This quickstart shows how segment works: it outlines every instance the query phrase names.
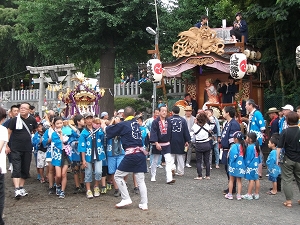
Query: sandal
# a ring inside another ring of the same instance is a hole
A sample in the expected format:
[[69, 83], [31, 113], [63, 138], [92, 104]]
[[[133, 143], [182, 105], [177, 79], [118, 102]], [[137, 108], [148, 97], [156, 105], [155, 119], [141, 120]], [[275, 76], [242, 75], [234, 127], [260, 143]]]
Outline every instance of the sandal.
[[45, 183], [46, 182], [44, 178], [41, 178], [40, 181], [40, 183]]
[[300, 200], [298, 200], [298, 204], [300, 205]]
[[195, 180], [202, 180], [202, 177], [197, 177], [195, 178], [193, 179]]
[[276, 193], [273, 193], [271, 190], [266, 193], [269, 195], [276, 195]]
[[291, 208], [292, 207], [292, 203], [288, 202], [284, 202], [283, 205], [286, 207]]

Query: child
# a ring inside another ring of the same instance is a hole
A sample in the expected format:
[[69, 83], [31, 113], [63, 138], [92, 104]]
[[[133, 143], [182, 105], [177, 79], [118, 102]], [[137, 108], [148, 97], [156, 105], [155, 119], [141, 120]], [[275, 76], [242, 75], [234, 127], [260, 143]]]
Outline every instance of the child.
[[273, 134], [268, 143], [268, 146], [271, 150], [271, 152], [270, 152], [266, 162], [268, 168], [269, 176], [269, 180], [272, 181], [273, 185], [272, 189], [268, 192], [267, 193], [267, 194], [272, 195], [276, 195], [277, 191], [277, 181], [278, 177], [281, 173], [281, 169], [280, 168], [277, 164], [276, 162], [277, 160], [277, 149], [276, 147], [279, 141], [279, 139], [274, 136]]
[[71, 138], [63, 133], [62, 129], [63, 125], [63, 119], [60, 117], [55, 117], [53, 121], [54, 125], [54, 131], [51, 136], [53, 149], [52, 164], [55, 168], [55, 172], [56, 174], [55, 178], [56, 186], [56, 195], [58, 195], [60, 199], [61, 198], [65, 198], [65, 190], [67, 182], [67, 171], [68, 167], [71, 163], [72, 158], [72, 150], [69, 144], [71, 142]]
[[[261, 162], [259, 145], [257, 141], [257, 137], [255, 133], [251, 132], [247, 134], [246, 142], [248, 143], [248, 147], [247, 147], [245, 163], [246, 168], [245, 179], [249, 180], [248, 187], [248, 192], [246, 195], [242, 195], [242, 198], [248, 200], [252, 200], [253, 198], [257, 200], [259, 199], [260, 182], [259, 180], [258, 167]], [[252, 195], [252, 191], [254, 187], [255, 184], [255, 193], [256, 194]]]
[[[78, 150], [81, 154], [82, 158], [82, 167], [85, 168], [85, 180], [87, 193], [86, 191], [86, 197], [89, 199], [100, 196], [99, 184], [101, 180], [102, 170], [102, 161], [106, 158], [103, 146], [104, 134], [101, 128], [95, 129], [93, 127], [93, 116], [90, 112], [84, 115], [86, 127], [81, 133], [78, 142]], [[94, 195], [91, 190], [91, 186], [93, 171], [93, 163], [94, 165], [95, 174]]]
[[[82, 162], [80, 154], [78, 151], [78, 138], [71, 143], [72, 151], [72, 166], [71, 164], [72, 171], [74, 175], [75, 189], [73, 193], [75, 194], [83, 192], [84, 188], [84, 171], [81, 167], [81, 162]], [[84, 124], [85, 125], [83, 116], [79, 114], [78, 114], [73, 118], [76, 129], [75, 131], [79, 136], [84, 128]]]
[[42, 183], [45, 183], [44, 172], [44, 168], [46, 165], [46, 154], [47, 148], [44, 148], [42, 142], [42, 138], [44, 133], [43, 130], [43, 124], [39, 123], [37, 128], [37, 132], [35, 133], [33, 138], [32, 141], [34, 148], [35, 152], [37, 152], [37, 158], [36, 156], [37, 162], [36, 160], [36, 165], [40, 179], [41, 184]]
[[237, 194], [236, 196], [237, 200], [241, 200], [242, 183], [241, 178], [245, 177], [245, 169], [244, 158], [246, 150], [246, 147], [244, 139], [244, 135], [239, 131], [238, 131], [233, 134], [234, 142], [234, 143], [231, 147], [228, 154], [228, 161], [229, 181], [228, 190], [229, 190], [228, 194], [225, 195], [225, 198], [232, 200], [233, 199], [232, 192], [234, 179], [236, 178], [237, 185], [238, 187]]

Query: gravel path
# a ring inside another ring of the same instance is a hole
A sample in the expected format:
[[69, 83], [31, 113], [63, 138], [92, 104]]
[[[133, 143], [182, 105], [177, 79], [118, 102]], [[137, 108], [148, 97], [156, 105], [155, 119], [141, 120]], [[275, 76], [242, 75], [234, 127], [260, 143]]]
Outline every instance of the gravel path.
[[[176, 182], [173, 186], [165, 184], [165, 173], [164, 169], [158, 169], [157, 182], [150, 182], [150, 173], [146, 174], [146, 182], [148, 190], [149, 206], [149, 211], [142, 211], [138, 208], [139, 196], [133, 193], [132, 178], [128, 179], [128, 186], [132, 196], [133, 204], [124, 209], [115, 209], [114, 205], [120, 201], [120, 197], [117, 198], [113, 196], [113, 190], [104, 195], [90, 200], [85, 197], [85, 194], [72, 194], [74, 184], [71, 172], [68, 175], [68, 182], [65, 199], [58, 199], [57, 195], [48, 196], [47, 184], [40, 184], [36, 179], [36, 171], [33, 164], [31, 171], [32, 178], [27, 180], [26, 187], [29, 195], [19, 200], [13, 198], [14, 192], [9, 172], [6, 176], [6, 199], [4, 212], [6, 224], [30, 225], [41, 224], [118, 224], [153, 224], [157, 225], [170, 224], [286, 224], [300, 224], [300, 205], [296, 204], [298, 199], [300, 199], [300, 195], [295, 183], [294, 188], [294, 204], [292, 208], [286, 208], [281, 204], [285, 200], [283, 193], [272, 196], [265, 194], [271, 186], [271, 182], [264, 176], [261, 182], [261, 196], [259, 200], [246, 201], [228, 200], [223, 197], [222, 190], [226, 188], [227, 180], [223, 166], [219, 169], [213, 169], [211, 175], [211, 180], [194, 180], [196, 173], [195, 162], [192, 162], [192, 168], [186, 168], [184, 177], [176, 177]], [[248, 182], [244, 181], [243, 186], [244, 193]]]

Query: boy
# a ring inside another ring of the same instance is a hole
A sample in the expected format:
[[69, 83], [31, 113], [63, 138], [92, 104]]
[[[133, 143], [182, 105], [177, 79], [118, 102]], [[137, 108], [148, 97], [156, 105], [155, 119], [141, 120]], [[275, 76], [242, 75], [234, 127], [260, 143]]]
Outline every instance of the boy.
[[267, 194], [272, 195], [276, 195], [277, 191], [281, 191], [281, 186], [280, 184], [281, 180], [280, 173], [281, 175], [281, 170], [279, 166], [278, 166], [276, 162], [277, 158], [277, 147], [279, 140], [279, 135], [277, 135], [275, 134], [277, 133], [273, 134], [268, 143], [268, 146], [271, 150], [271, 152], [270, 152], [266, 162], [268, 168], [269, 176], [268, 180], [272, 181], [273, 185], [269, 192], [267, 192]]
[[[88, 199], [100, 196], [99, 184], [101, 180], [102, 170], [102, 161], [106, 158], [103, 145], [104, 138], [104, 134], [101, 128], [95, 129], [93, 127], [93, 116], [90, 112], [84, 115], [84, 120], [86, 125], [85, 129], [81, 133], [78, 142], [78, 150], [81, 154], [82, 158], [82, 168], [85, 168], [85, 175], [86, 191], [87, 189], [86, 195]], [[91, 190], [91, 186], [93, 171], [93, 163], [94, 165], [95, 174], [94, 195]]]

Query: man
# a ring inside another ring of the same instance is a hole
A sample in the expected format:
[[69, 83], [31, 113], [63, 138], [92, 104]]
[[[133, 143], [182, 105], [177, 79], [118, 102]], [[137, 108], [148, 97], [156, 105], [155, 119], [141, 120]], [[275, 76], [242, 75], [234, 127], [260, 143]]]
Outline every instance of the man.
[[272, 107], [271, 109], [270, 107], [266, 114], [268, 114], [270, 119], [271, 119], [269, 126], [269, 136], [271, 139], [271, 136], [275, 133], [279, 133], [279, 118], [278, 114], [279, 110], [278, 111], [276, 107]]
[[109, 116], [107, 112], [103, 112], [102, 111], [101, 116], [100, 118], [104, 120], [108, 120], [109, 118]]
[[[145, 127], [150, 131], [151, 131], [151, 127], [153, 122], [159, 115], [159, 109], [155, 109], [153, 113], [153, 117], [150, 118], [145, 121]], [[164, 168], [161, 165], [162, 157], [160, 154], [156, 163], [157, 167], [160, 168]], [[154, 146], [150, 145], [150, 167], [149, 167], [151, 170], [151, 167], [153, 159], [152, 148]]]
[[[192, 107], [190, 106], [186, 106], [185, 109], [185, 116], [183, 117], [186, 121], [188, 128], [189, 134], [191, 131], [191, 129], [195, 121], [195, 117], [193, 116], [192, 115]], [[193, 143], [190, 142], [188, 147], [186, 161], [186, 167], [191, 168], [192, 166], [190, 165], [192, 153], [193, 147]]]
[[280, 119], [279, 124], [279, 133], [280, 133], [285, 129], [287, 128], [286, 115], [290, 112], [294, 110], [293, 106], [289, 104], [288, 104], [283, 107], [282, 108], [283, 117]]
[[177, 106], [173, 106], [172, 111], [173, 115], [170, 119], [172, 126], [172, 134], [171, 147], [171, 151], [172, 157], [176, 157], [177, 163], [177, 171], [176, 175], [183, 176], [184, 174], [184, 165], [185, 153], [184, 148], [189, 146], [189, 143], [191, 139], [187, 124], [184, 118], [180, 117], [179, 114], [180, 108]]
[[[206, 109], [205, 111], [207, 115], [210, 120], [210, 123], [214, 125], [212, 130], [213, 132], [213, 148], [215, 156], [215, 165], [216, 169], [219, 169], [219, 143], [221, 139], [221, 135], [220, 126], [219, 120], [213, 115], [213, 111], [210, 107], [209, 109]], [[210, 165], [212, 165], [212, 152], [211, 150], [210, 157]]]
[[[225, 124], [223, 124], [223, 129], [221, 137], [221, 145], [223, 149], [222, 160], [222, 162], [225, 166], [225, 170], [227, 174], [228, 180], [229, 180], [228, 166], [227, 161], [227, 157], [230, 147], [234, 142], [234, 140], [233, 136], [236, 131], [240, 131], [241, 129], [239, 123], [234, 119], [235, 117], [235, 108], [231, 106], [227, 106], [223, 108], [222, 113], [223, 117], [226, 121], [225, 120]], [[231, 192], [235, 193], [236, 191], [236, 181], [235, 179], [233, 186], [233, 191]], [[222, 192], [224, 195], [228, 193], [228, 188]]]
[[156, 181], [156, 163], [160, 155], [160, 154], [164, 155], [166, 164], [165, 171], [166, 169], [166, 180], [167, 184], [172, 184], [176, 182], [173, 178], [172, 172], [172, 168], [174, 163], [174, 158], [171, 154], [171, 147], [170, 143], [172, 135], [172, 127], [170, 119], [167, 118], [167, 108], [168, 107], [164, 106], [159, 109], [159, 117], [156, 118], [153, 122], [151, 128], [150, 135], [150, 139], [149, 141], [154, 144], [152, 147], [152, 154], [154, 155], [153, 158], [151, 166], [151, 181]]
[[198, 27], [199, 28], [203, 26], [207, 26], [208, 20], [208, 16], [204, 15], [201, 16], [201, 21], [200, 21], [194, 25], [196, 26], [194, 27]]
[[[253, 99], [250, 99], [246, 101], [246, 109], [249, 114], [249, 121], [247, 129], [248, 133], [250, 132], [254, 132], [256, 134], [259, 145], [261, 147], [265, 139], [264, 134], [266, 128], [265, 127], [265, 122], [264, 118], [262, 114], [258, 109], [258, 107]], [[261, 179], [262, 173], [262, 165], [264, 161], [264, 159], [262, 151], [260, 151], [261, 161], [262, 162], [259, 166], [258, 171], [258, 173]]]
[[30, 108], [30, 115], [34, 117], [35, 113], [35, 106], [31, 105]]
[[185, 96], [184, 100], [188, 103], [189, 106], [192, 106], [192, 111], [193, 109], [192, 114], [193, 116], [197, 116], [196, 115], [198, 111], [198, 104], [196, 100], [192, 99], [190, 94], [188, 93], [186, 93]]
[[11, 119], [8, 127], [9, 143], [10, 143], [8, 148], [11, 152], [11, 157], [13, 168], [12, 176], [15, 189], [15, 198], [19, 198], [22, 196], [28, 195], [27, 191], [24, 188], [25, 180], [30, 177], [29, 173], [32, 153], [32, 148], [31, 135], [33, 131], [37, 128], [37, 123], [35, 119], [29, 114], [30, 110], [30, 103], [22, 103], [20, 106], [20, 112], [17, 117]]
[[[18, 115], [19, 111], [19, 106], [17, 105], [12, 105], [10, 109], [9, 115], [9, 119], [4, 122], [3, 125], [4, 127], [8, 128], [10, 122], [12, 118], [14, 118]], [[7, 155], [9, 162], [10, 165], [8, 169], [10, 171], [12, 171], [13, 167], [11, 161], [11, 156], [12, 155], [8, 154]], [[9, 147], [9, 142], [8, 145]]]
[[234, 78], [233, 78], [230, 76], [228, 76], [228, 82], [220, 83], [219, 85], [218, 92], [221, 93], [222, 93], [222, 103], [232, 103], [234, 102], [234, 98], [237, 91], [237, 87], [234, 83]]
[[127, 80], [126, 79], [126, 84], [129, 83], [129, 84], [134, 83], [135, 83], [135, 77], [134, 79], [132, 72]]
[[[121, 202], [115, 205], [116, 208], [121, 208], [128, 205], [132, 204], [132, 201], [129, 195], [128, 191], [124, 177], [128, 175], [129, 172], [133, 172], [137, 182], [139, 188], [141, 199], [139, 206], [140, 209], [144, 210], [148, 210], [148, 205], [147, 190], [143, 174], [147, 172], [147, 167], [145, 157], [145, 149], [143, 148], [142, 137], [140, 129], [138, 122], [134, 119], [135, 111], [132, 107], [126, 107], [124, 110], [124, 122], [118, 123], [114, 125], [111, 125], [105, 128], [105, 124], [103, 122], [102, 127], [106, 132], [107, 139], [110, 139], [120, 135], [123, 147], [125, 150], [125, 156], [118, 167], [115, 173], [115, 180], [121, 194], [122, 198]], [[111, 124], [113, 124], [115, 119], [112, 119]]]

